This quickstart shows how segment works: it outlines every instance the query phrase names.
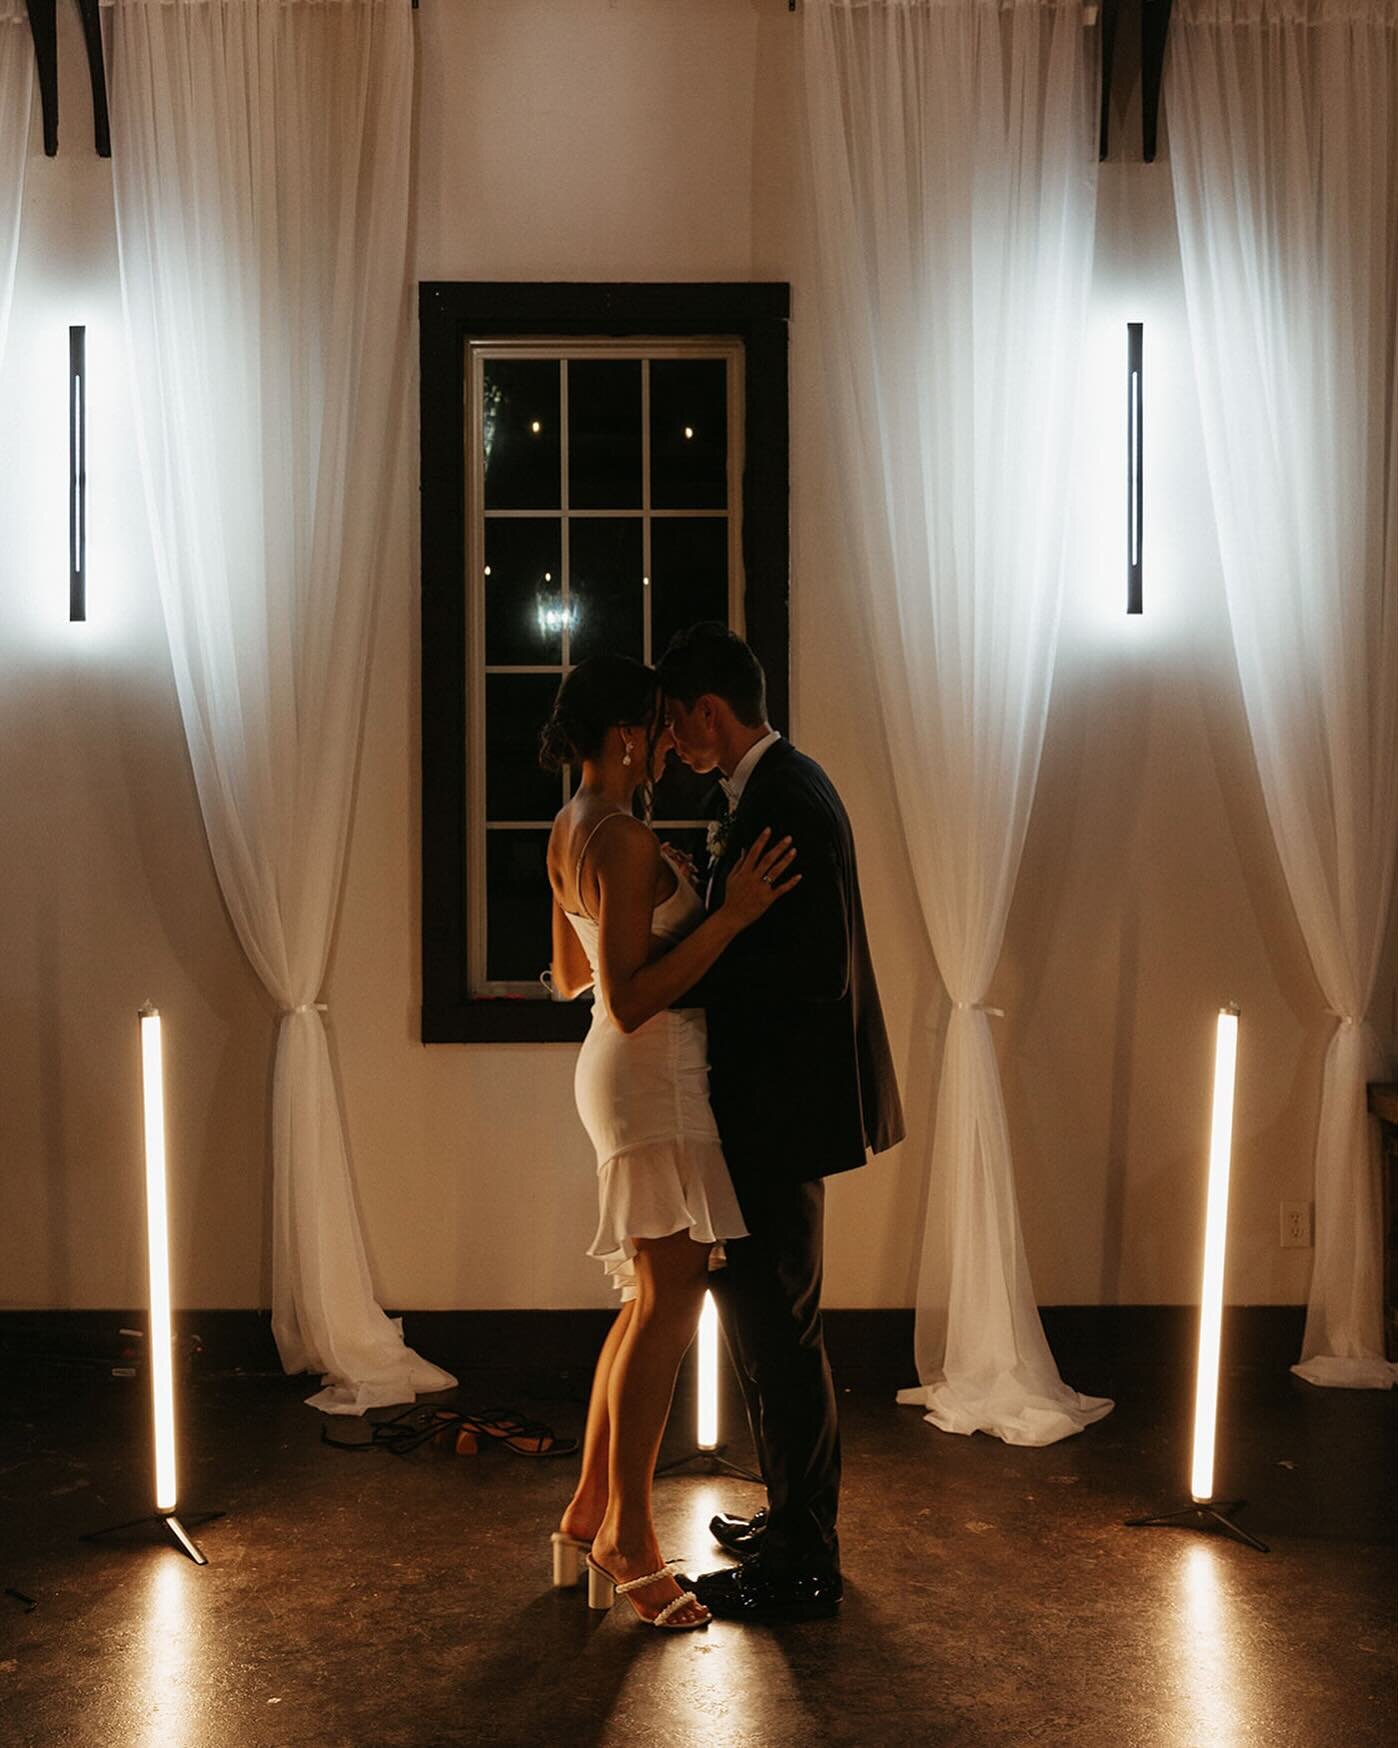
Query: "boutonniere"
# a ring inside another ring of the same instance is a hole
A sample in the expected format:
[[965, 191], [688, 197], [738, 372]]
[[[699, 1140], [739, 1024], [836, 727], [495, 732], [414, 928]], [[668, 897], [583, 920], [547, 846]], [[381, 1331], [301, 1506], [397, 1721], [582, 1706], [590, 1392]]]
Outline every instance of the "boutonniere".
[[732, 831], [733, 811], [730, 801], [725, 794], [722, 804], [722, 811], [707, 824], [706, 844], [711, 870], [725, 853]]

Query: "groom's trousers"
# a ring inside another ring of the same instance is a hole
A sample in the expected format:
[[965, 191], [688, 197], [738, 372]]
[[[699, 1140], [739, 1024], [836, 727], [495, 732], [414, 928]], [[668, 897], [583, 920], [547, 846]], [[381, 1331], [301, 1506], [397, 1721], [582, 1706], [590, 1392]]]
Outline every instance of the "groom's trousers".
[[754, 1443], [768, 1492], [769, 1520], [762, 1544], [763, 1562], [805, 1570], [839, 1569], [836, 1523], [841, 1463], [837, 1409], [821, 1324], [824, 1183], [819, 1181], [743, 1186], [740, 1198], [750, 1236], [726, 1242], [727, 1266], [710, 1277], [726, 1338], [742, 1387]]

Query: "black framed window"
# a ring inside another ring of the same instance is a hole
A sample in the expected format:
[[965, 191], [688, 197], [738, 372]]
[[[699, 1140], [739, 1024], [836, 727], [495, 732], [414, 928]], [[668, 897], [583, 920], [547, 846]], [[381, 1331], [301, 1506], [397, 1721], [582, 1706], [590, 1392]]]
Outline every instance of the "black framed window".
[[[544, 861], [550, 823], [574, 781], [538, 769], [537, 737], [561, 678], [574, 663], [607, 649], [655, 660], [676, 630], [700, 618], [723, 618], [749, 638], [767, 668], [773, 721], [784, 726], [787, 700], [787, 538], [786, 286], [547, 286], [436, 283], [421, 286], [423, 659], [423, 1041], [427, 1042], [568, 1040], [583, 1035], [588, 1005], [553, 1002], [538, 980], [549, 954], [549, 894]], [[656, 824], [666, 838], [700, 852], [716, 784], [679, 768], [657, 786]]]

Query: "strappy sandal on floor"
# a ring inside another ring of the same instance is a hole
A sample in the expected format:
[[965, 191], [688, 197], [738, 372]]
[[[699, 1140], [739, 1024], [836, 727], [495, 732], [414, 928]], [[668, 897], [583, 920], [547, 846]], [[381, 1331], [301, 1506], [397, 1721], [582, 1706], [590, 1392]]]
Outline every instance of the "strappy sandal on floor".
[[532, 1458], [558, 1457], [575, 1453], [578, 1447], [578, 1439], [558, 1437], [546, 1423], [529, 1420], [508, 1411], [497, 1412], [487, 1411], [479, 1414], [467, 1414], [462, 1417], [462, 1428], [479, 1438], [499, 1442], [516, 1455]]
[[591, 1545], [590, 1540], [574, 1537], [557, 1529], [550, 1536], [553, 1565], [553, 1588], [573, 1588], [587, 1573], [587, 1558]]
[[[588, 1599], [590, 1608], [597, 1610], [609, 1609], [617, 1596], [637, 1591], [664, 1578], [676, 1576], [676, 1568], [668, 1563], [652, 1574], [630, 1581], [618, 1582], [589, 1555], [586, 1559], [589, 1579]], [[711, 1617], [706, 1612], [701, 1619], [694, 1621], [676, 1621], [672, 1618], [689, 1603], [703, 1606], [692, 1591], [683, 1590], [652, 1617], [646, 1617], [632, 1604], [639, 1619], [646, 1625], [669, 1631], [690, 1630], [707, 1626]]]

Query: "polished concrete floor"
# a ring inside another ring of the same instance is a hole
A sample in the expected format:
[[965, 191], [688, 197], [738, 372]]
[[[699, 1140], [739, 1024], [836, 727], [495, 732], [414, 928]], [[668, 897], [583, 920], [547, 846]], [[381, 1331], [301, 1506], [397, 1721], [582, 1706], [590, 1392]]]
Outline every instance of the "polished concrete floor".
[[[1077, 1387], [1117, 1394], [1118, 1411], [1076, 1439], [1037, 1451], [942, 1435], [893, 1401], [888, 1378], [847, 1365], [840, 1380], [847, 1465], [842, 1521], [848, 1598], [837, 1621], [759, 1630], [717, 1623], [701, 1634], [664, 1636], [547, 1587], [547, 1533], [570, 1484], [571, 1462], [528, 1462], [493, 1447], [480, 1455], [345, 1453], [323, 1444], [304, 1380], [208, 1370], [185, 1390], [184, 1500], [227, 1512], [200, 1532], [206, 1569], [139, 1531], [88, 1544], [78, 1534], [140, 1510], [146, 1406], [141, 1387], [61, 1366], [12, 1365], [0, 1412], [0, 1591], [0, 1647], [0, 1741], [8, 1748], [430, 1747], [451, 1744], [767, 1748], [828, 1744], [1071, 1745], [1075, 1748], [1363, 1748], [1395, 1737], [1395, 1401], [1392, 1394], [1316, 1391], [1272, 1366], [1231, 1368], [1220, 1462], [1270, 1554], [1197, 1531], [1123, 1528], [1126, 1516], [1178, 1503], [1187, 1462], [1188, 1378], [1165, 1366], [1070, 1377]], [[714, 1509], [755, 1506], [752, 1485], [687, 1474], [657, 1484], [662, 1543], [697, 1570], [718, 1563], [703, 1526]], [[507, 1393], [567, 1431], [579, 1427], [578, 1383], [509, 1378], [466, 1365], [460, 1395], [480, 1403]], [[682, 1452], [688, 1416], [677, 1412], [667, 1454]]]

